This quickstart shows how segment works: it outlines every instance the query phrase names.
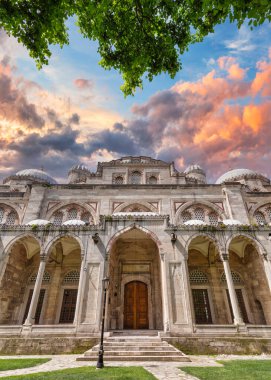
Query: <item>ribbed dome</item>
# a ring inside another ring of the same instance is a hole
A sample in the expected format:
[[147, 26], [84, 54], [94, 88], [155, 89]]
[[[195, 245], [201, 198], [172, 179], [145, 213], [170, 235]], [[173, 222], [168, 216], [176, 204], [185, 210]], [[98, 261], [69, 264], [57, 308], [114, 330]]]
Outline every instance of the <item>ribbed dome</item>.
[[47, 173], [41, 170], [35, 169], [23, 169], [25, 170], [18, 171], [15, 175], [15, 176], [22, 177], [33, 177], [31, 178], [37, 179], [50, 184], [57, 184], [57, 182]]
[[78, 225], [76, 226], [82, 225], [86, 225], [86, 222], [83, 221], [78, 219], [70, 219], [72, 220], [68, 220], [63, 223], [63, 225], [67, 226], [71, 225], [75, 225], [73, 226]]
[[198, 172], [205, 173], [203, 169], [202, 169], [200, 165], [196, 164], [191, 164], [193, 165], [189, 165], [185, 170], [184, 173], [187, 174], [195, 172]]
[[235, 169], [227, 172], [221, 176], [220, 176], [216, 182], [216, 184], [221, 184], [225, 182], [237, 181], [246, 178], [244, 179], [255, 178], [267, 178], [255, 171], [248, 169]]
[[233, 219], [225, 219], [224, 221], [223, 219], [223, 224], [231, 226], [232, 225], [242, 225], [242, 224], [239, 220]]
[[27, 225], [47, 225], [52, 223], [48, 220], [38, 219], [31, 221], [26, 224]]
[[184, 221], [184, 225], [191, 226], [196, 225], [194, 226], [199, 225], [204, 225], [208, 224], [201, 220], [191, 219], [193, 220], [189, 220], [185, 222]]

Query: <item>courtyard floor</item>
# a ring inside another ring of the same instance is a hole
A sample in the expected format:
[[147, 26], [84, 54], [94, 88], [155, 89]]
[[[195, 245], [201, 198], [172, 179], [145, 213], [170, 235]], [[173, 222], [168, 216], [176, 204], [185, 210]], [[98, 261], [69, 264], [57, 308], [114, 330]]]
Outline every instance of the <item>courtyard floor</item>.
[[[238, 360], [242, 359], [247, 360], [251, 359], [255, 360], [271, 360], [271, 355], [264, 354], [255, 356], [249, 355], [228, 355], [206, 356], [195, 356], [189, 355], [192, 363], [182, 362], [111, 362], [105, 362], [105, 366], [115, 366], [120, 367], [141, 366], [151, 373], [159, 380], [195, 380], [196, 378], [183, 372], [180, 367], [194, 366], [201, 367], [211, 366], [218, 367], [223, 366], [215, 361], [218, 360]], [[96, 366], [96, 361], [87, 362], [85, 361], [77, 361], [75, 359], [83, 355], [31, 355], [27, 356], [21, 355], [15, 356], [0, 356], [0, 359], [35, 358], [52, 358], [49, 362], [33, 367], [0, 372], [0, 378], [3, 377], [15, 375], [24, 375], [42, 372], [46, 372], [58, 370], [88, 366]]]

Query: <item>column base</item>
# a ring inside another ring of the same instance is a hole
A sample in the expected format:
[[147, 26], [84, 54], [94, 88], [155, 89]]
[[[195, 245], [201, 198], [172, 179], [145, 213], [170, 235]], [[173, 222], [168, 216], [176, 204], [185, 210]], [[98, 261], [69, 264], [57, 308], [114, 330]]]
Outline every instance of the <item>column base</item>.
[[241, 326], [245, 326], [245, 325], [244, 321], [240, 318], [234, 318], [234, 325]]

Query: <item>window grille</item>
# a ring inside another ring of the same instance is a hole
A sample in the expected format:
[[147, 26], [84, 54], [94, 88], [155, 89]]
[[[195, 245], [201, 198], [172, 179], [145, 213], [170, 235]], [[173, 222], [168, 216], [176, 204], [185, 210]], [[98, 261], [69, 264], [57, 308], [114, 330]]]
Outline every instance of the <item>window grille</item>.
[[[231, 273], [234, 285], [235, 284], [242, 284], [243, 282], [239, 274], [235, 272], [231, 271]], [[221, 281], [222, 283], [226, 283], [226, 277], [225, 272], [224, 272], [221, 277]]]
[[156, 177], [155, 176], [151, 176], [148, 181], [148, 183], [154, 185], [152, 184], [157, 184], [157, 182], [158, 182]]
[[210, 225], [212, 225], [216, 226], [218, 223], [218, 217], [216, 213], [210, 213], [209, 216], [209, 221]]
[[259, 225], [266, 224], [266, 221], [263, 213], [259, 211], [255, 213], [255, 217], [257, 222]]
[[271, 221], [271, 207], [269, 207], [266, 211], [270, 221]]
[[[42, 282], [45, 283], [50, 283], [51, 277], [50, 275], [46, 270], [43, 275], [43, 279]], [[37, 273], [34, 274], [33, 273], [29, 279], [29, 283], [33, 284], [34, 283], [36, 282], [37, 277]]]
[[86, 212], [84, 212], [81, 216], [81, 220], [87, 223], [91, 222], [90, 221], [90, 213]]
[[190, 283], [197, 284], [205, 284], [209, 283], [208, 276], [203, 272], [199, 270], [194, 270], [189, 273]]
[[75, 283], [79, 282], [80, 272], [78, 270], [74, 270], [69, 272], [65, 275], [63, 282], [64, 284], [71, 283]]
[[212, 324], [212, 319], [208, 293], [207, 289], [192, 289], [193, 305], [194, 303], [195, 320], [196, 324]]
[[140, 184], [141, 182], [141, 173], [138, 171], [134, 171], [133, 173], [132, 171], [131, 178], [131, 183], [134, 184]]
[[183, 224], [184, 223], [188, 221], [191, 220], [191, 214], [188, 212], [184, 212], [182, 215]]
[[54, 220], [53, 224], [56, 225], [61, 225], [63, 221], [63, 213], [61, 212], [57, 212], [54, 216]]
[[69, 210], [68, 215], [68, 220], [78, 219], [77, 218], [78, 212], [76, 208], [73, 208]]
[[122, 176], [117, 176], [114, 181], [114, 183], [119, 185], [120, 183], [120, 185], [123, 184], [124, 181]]
[[3, 208], [0, 208], [0, 224], [2, 221], [4, 216], [4, 212]]
[[198, 220], [204, 221], [205, 217], [204, 219], [204, 210], [201, 208], [196, 208], [194, 212], [195, 216], [195, 219]]
[[9, 225], [14, 225], [16, 220], [16, 213], [13, 211], [11, 211], [8, 215], [6, 220], [6, 224]]

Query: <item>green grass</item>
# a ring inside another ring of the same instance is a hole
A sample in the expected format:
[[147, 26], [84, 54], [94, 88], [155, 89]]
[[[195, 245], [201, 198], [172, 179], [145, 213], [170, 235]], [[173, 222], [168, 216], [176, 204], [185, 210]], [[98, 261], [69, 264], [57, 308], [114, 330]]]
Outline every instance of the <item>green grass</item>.
[[0, 359], [0, 371], [12, 370], [36, 366], [47, 362], [52, 359], [46, 358], [38, 358], [36, 359], [32, 358], [26, 359]]
[[79, 367], [81, 368], [68, 369], [56, 371], [48, 372], [41, 372], [36, 374], [16, 376], [4, 377], [0, 379], [20, 380], [24, 379], [31, 380], [89, 380], [151, 380], [157, 379], [154, 376], [141, 367], [106, 367], [102, 369], [98, 370], [94, 367]]
[[183, 367], [180, 369], [187, 373], [197, 377], [202, 380], [257, 380], [271, 380], [271, 360], [235, 360], [231, 361], [217, 361], [225, 366], [223, 367]]

